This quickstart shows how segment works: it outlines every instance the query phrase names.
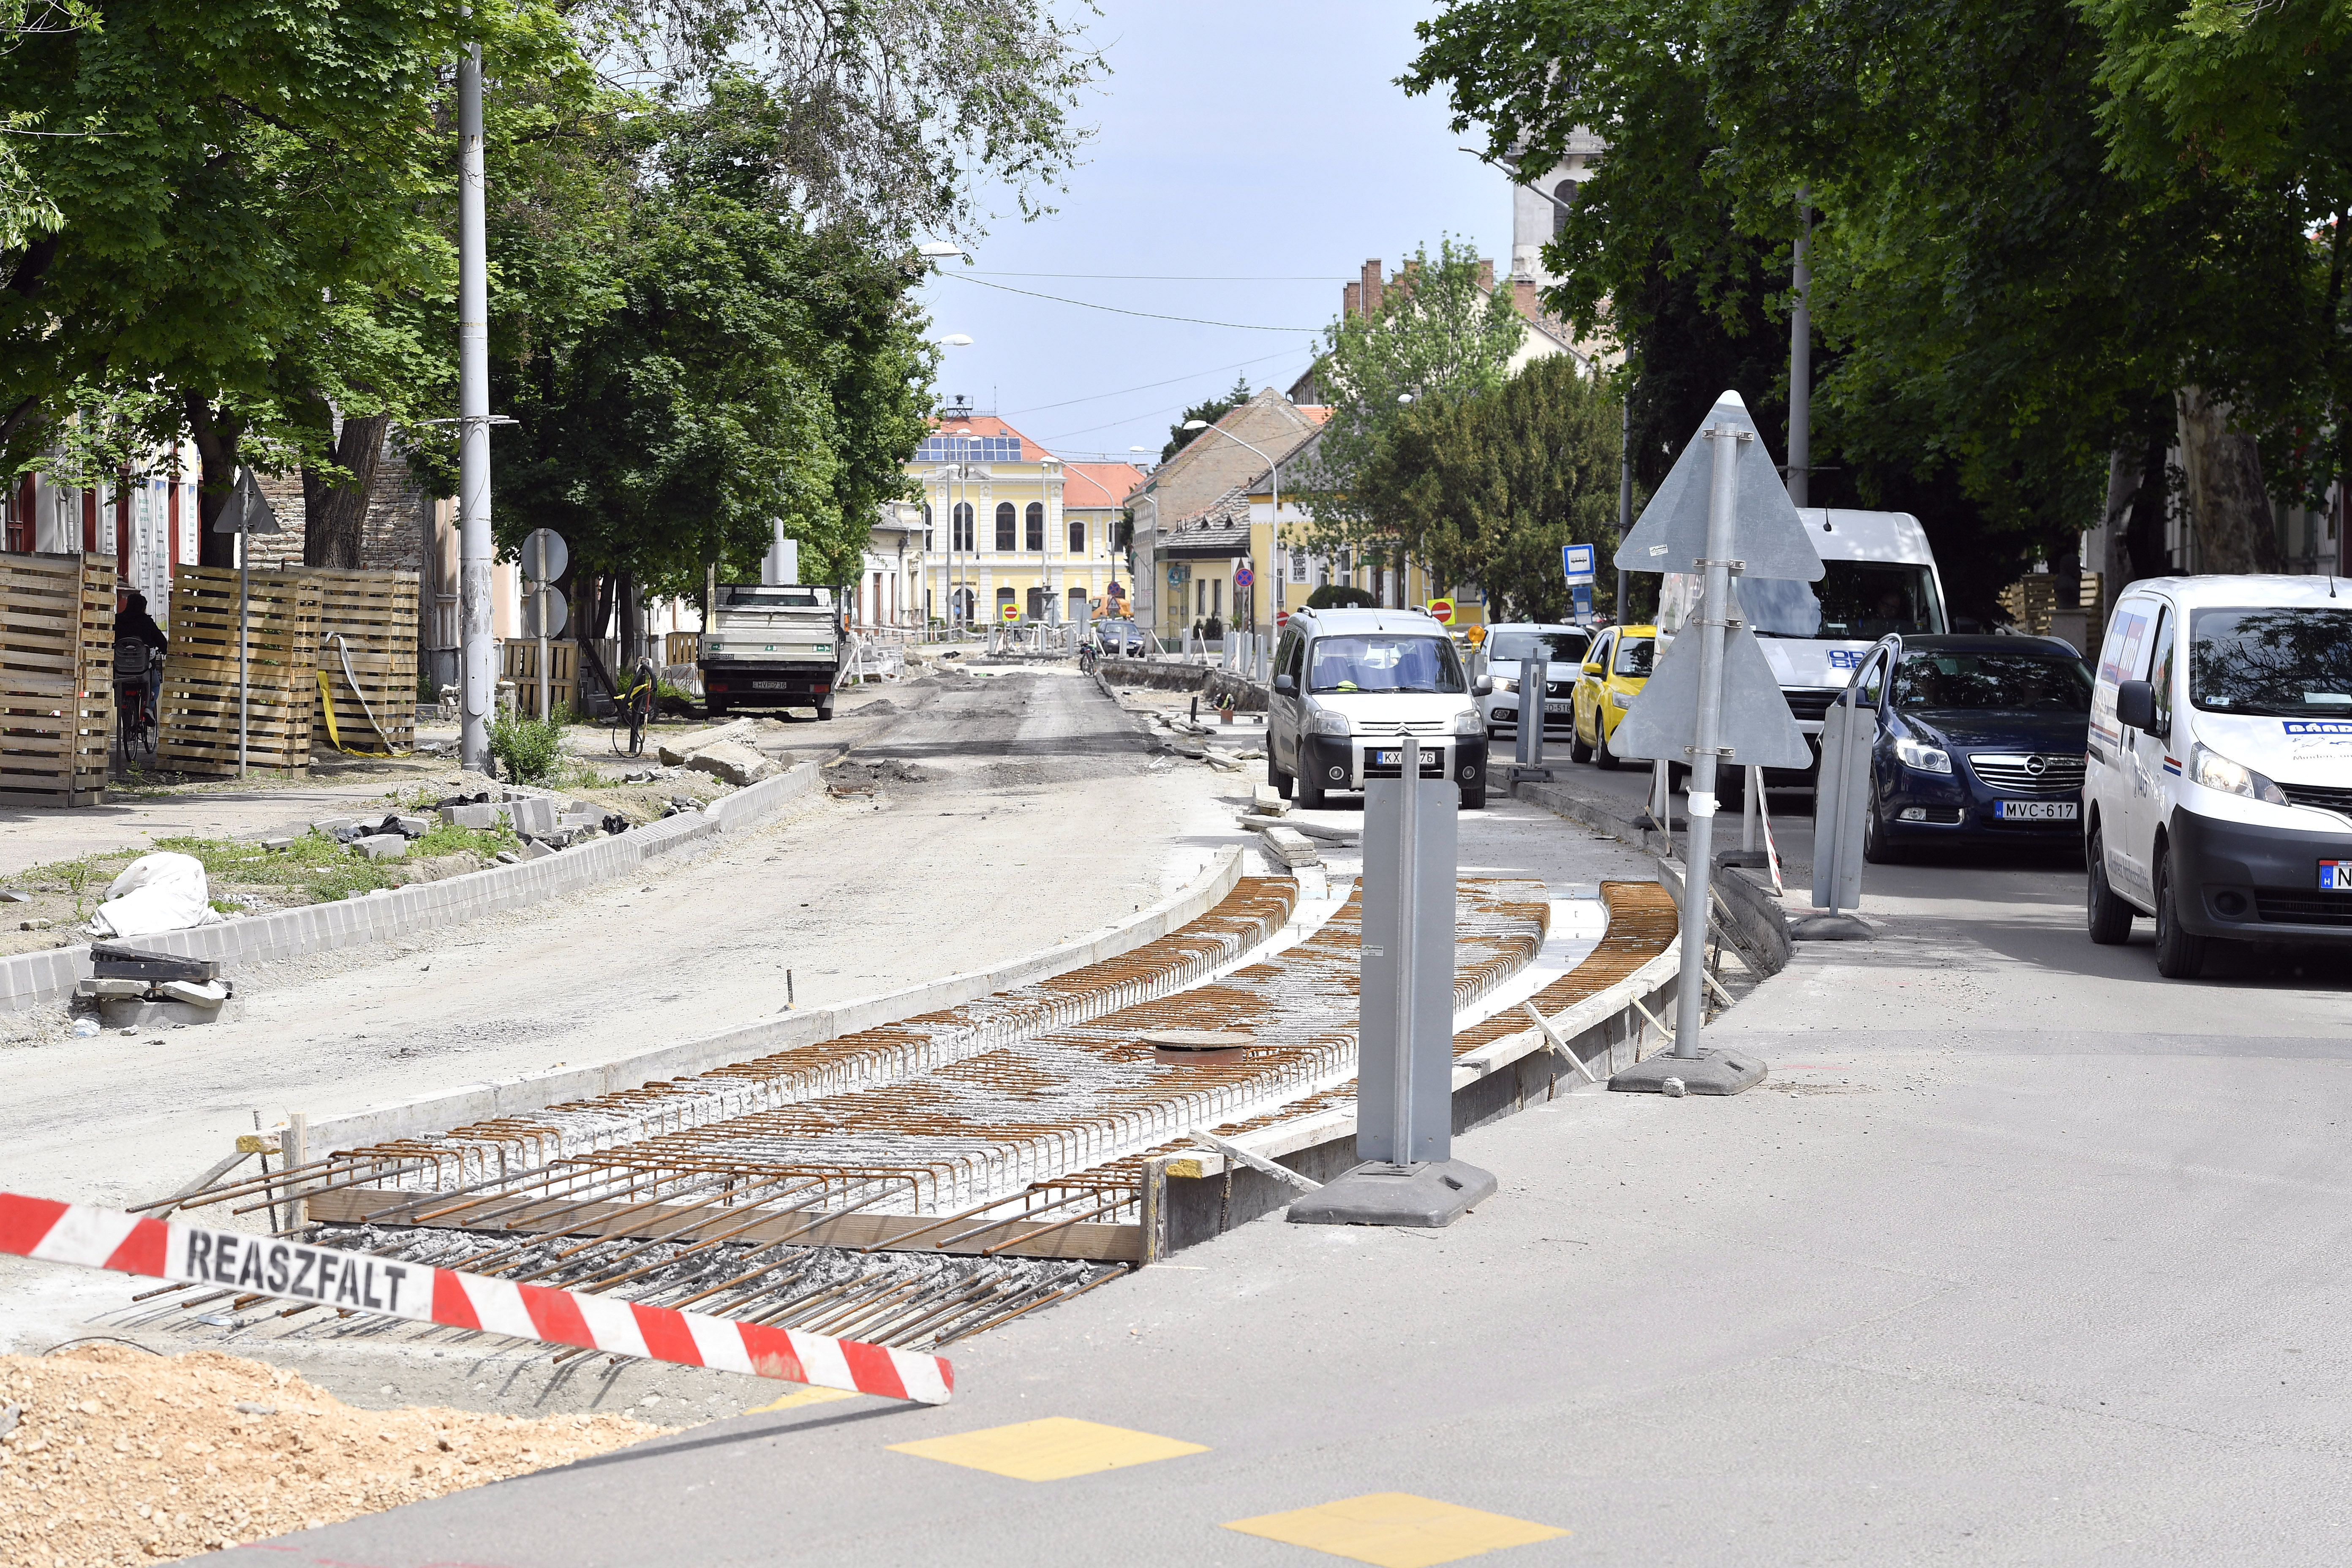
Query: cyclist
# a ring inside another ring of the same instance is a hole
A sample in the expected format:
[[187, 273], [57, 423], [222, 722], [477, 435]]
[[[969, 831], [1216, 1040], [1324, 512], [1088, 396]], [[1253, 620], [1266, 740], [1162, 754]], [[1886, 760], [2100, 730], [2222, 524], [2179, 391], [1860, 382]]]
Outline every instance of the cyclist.
[[114, 620], [114, 677], [126, 759], [133, 748], [152, 752], [155, 719], [156, 669], [169, 639], [149, 613], [144, 595], [134, 591], [128, 594]]
[[168, 637], [149, 614], [146, 598], [143, 594], [134, 591], [128, 594], [115, 618], [112, 641], [119, 647], [130, 642], [137, 642], [160, 651], [168, 648]]

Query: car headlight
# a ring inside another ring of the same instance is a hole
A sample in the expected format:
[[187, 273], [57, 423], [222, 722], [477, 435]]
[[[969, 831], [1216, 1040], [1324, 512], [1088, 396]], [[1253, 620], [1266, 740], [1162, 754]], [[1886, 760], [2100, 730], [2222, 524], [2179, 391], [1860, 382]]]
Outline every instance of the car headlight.
[[2279, 786], [2265, 776], [2197, 743], [2192, 745], [2189, 775], [2205, 787], [2283, 805], [2290, 804]]
[[1477, 736], [1485, 733], [1482, 717], [1475, 708], [1456, 714], [1454, 722], [1454, 733], [1458, 736]]
[[1895, 742], [1896, 755], [1903, 765], [1923, 773], [1949, 774], [1953, 772], [1950, 755], [1944, 750], [1907, 737], [1898, 737]]
[[1495, 691], [1516, 694], [1520, 688], [1517, 678], [1499, 678], [1493, 682]]
[[1352, 734], [1352, 725], [1345, 713], [1328, 710], [1318, 710], [1309, 716], [1306, 728], [1307, 733], [1344, 737]]
[[1633, 700], [1629, 695], [1621, 691], [1611, 691], [1610, 696], [1610, 703], [1612, 708], [1622, 710], [1629, 710]]

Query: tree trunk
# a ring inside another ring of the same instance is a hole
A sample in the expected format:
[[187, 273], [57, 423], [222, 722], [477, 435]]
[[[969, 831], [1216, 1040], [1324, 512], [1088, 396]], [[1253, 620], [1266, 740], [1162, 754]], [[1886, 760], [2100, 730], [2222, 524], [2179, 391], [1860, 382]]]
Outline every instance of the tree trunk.
[[243, 419], [226, 410], [215, 410], [202, 394], [184, 394], [188, 426], [201, 462], [198, 495], [200, 565], [230, 568], [236, 564], [236, 536], [213, 531], [235, 489], [239, 465]]
[[326, 469], [307, 465], [301, 469], [305, 507], [303, 558], [306, 565], [355, 570], [362, 565], [362, 543], [369, 497], [380, 462], [390, 415], [346, 417], [331, 450], [333, 463], [352, 476], [347, 482], [334, 483]]
[[2195, 570], [2206, 574], [2275, 573], [2283, 569], [2275, 518], [2264, 487], [2255, 437], [2230, 430], [2228, 405], [2209, 401], [2198, 387], [2187, 387], [2178, 394], [2178, 420], [2189, 506], [2198, 548]]

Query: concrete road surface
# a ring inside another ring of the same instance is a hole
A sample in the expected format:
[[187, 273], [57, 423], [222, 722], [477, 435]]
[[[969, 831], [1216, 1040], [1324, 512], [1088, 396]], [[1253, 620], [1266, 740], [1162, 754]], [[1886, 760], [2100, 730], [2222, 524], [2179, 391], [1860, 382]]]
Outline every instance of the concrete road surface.
[[[941, 1409], [817, 1399], [704, 1426], [629, 1452], [268, 1543], [273, 1563], [558, 1565], [1217, 1563], [1445, 1561], [1475, 1549], [1495, 1563], [2336, 1564], [2352, 1553], [2352, 1349], [2344, 1334], [2352, 1098], [2345, 962], [2289, 954], [2214, 981], [2160, 982], [2142, 948], [2094, 949], [2081, 934], [2078, 869], [2031, 863], [1906, 868], [1870, 881], [1878, 942], [1811, 945], [1714, 1030], [1772, 1061], [1770, 1081], [1734, 1100], [1574, 1093], [1459, 1141], [1455, 1152], [1498, 1175], [1498, 1195], [1446, 1232], [1249, 1225], [1111, 1288], [953, 1348], [961, 1392]], [[1512, 808], [1476, 828], [1479, 856], [1546, 855], [1580, 827]], [[1028, 1480], [952, 1458], [1019, 1468], [1045, 1457], [1063, 1478]], [[1199, 1451], [1061, 1425], [1119, 1427]], [[942, 1453], [898, 1447], [982, 1433]]]

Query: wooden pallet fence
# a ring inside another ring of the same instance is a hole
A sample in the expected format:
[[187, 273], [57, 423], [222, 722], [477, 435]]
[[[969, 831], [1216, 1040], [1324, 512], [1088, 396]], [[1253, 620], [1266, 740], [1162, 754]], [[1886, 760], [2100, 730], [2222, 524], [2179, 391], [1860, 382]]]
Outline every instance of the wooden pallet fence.
[[86, 554], [0, 554], [0, 806], [68, 807], [100, 804], [105, 790], [112, 727], [111, 640], [115, 602], [115, 571], [112, 557]]
[[[235, 568], [181, 566], [173, 578], [167, 655], [159, 707], [158, 765], [167, 770], [214, 776], [236, 773], [239, 749], [239, 574]], [[317, 694], [320, 587], [303, 568], [253, 571], [249, 601], [247, 758], [252, 768], [283, 770], [308, 768]]]
[[[507, 638], [502, 645], [500, 681], [514, 683], [517, 711], [528, 716], [539, 717], [538, 645], [536, 638]], [[577, 646], [568, 638], [551, 639], [549, 645], [550, 698], [551, 707], [560, 715], [573, 710], [577, 687]]]
[[[355, 752], [406, 752], [414, 749], [416, 697], [419, 577], [416, 573], [303, 567], [299, 574], [318, 585], [320, 605], [316, 668], [326, 677], [323, 687], [314, 680], [313, 741], [321, 745], [335, 736], [343, 749]], [[333, 727], [330, 729], [328, 694], [331, 694]]]

